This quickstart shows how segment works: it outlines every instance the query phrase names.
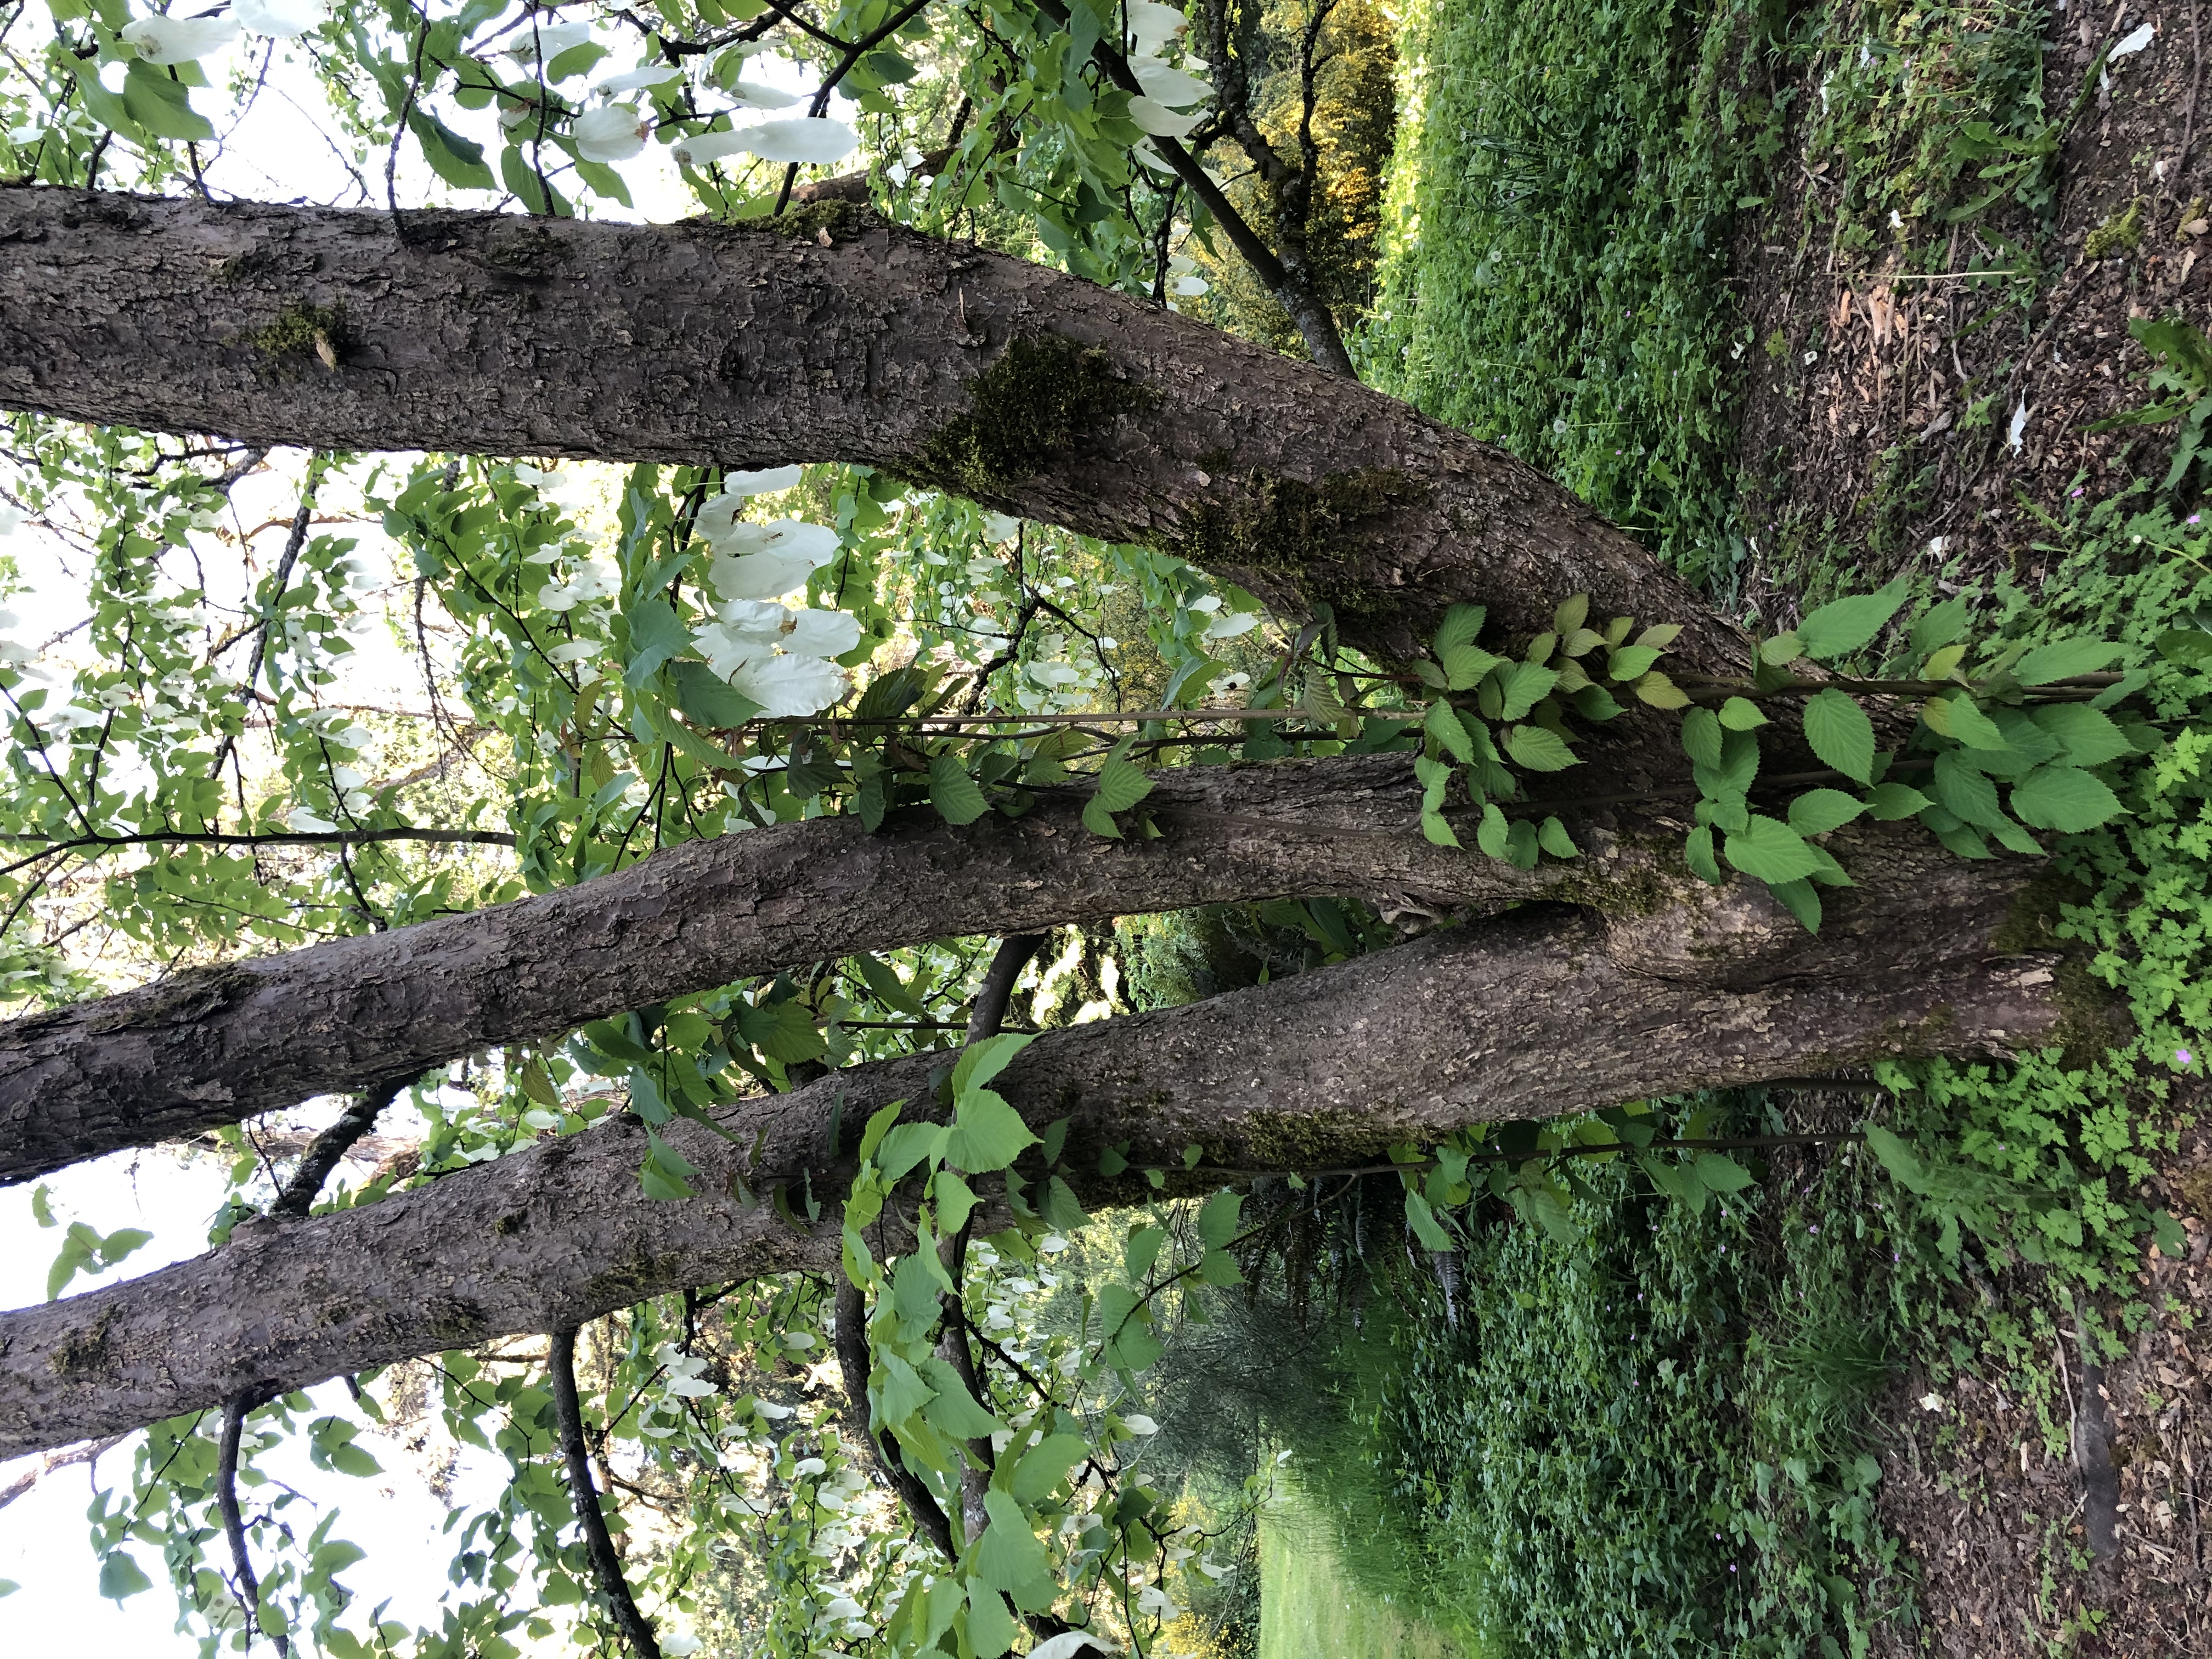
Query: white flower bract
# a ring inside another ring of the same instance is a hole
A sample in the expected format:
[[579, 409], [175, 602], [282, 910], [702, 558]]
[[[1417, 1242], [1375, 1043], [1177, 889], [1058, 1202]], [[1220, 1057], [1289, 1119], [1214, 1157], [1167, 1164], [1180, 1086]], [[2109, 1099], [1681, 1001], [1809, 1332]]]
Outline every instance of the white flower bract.
[[231, 15], [246, 31], [255, 34], [278, 39], [293, 39], [312, 32], [328, 20], [331, 9], [325, 0], [234, 0]]
[[238, 22], [228, 17], [199, 18], [174, 18], [155, 15], [135, 20], [120, 30], [121, 41], [143, 60], [156, 64], [167, 65], [196, 61], [235, 41], [240, 31]]
[[1195, 129], [1203, 118], [1199, 114], [1180, 115], [1147, 95], [1136, 95], [1130, 98], [1129, 118], [1139, 130], [1154, 137], [1180, 139]]
[[859, 135], [847, 124], [826, 118], [799, 117], [764, 122], [738, 131], [731, 136], [742, 141], [738, 147], [765, 160], [776, 163], [826, 165], [842, 160], [859, 145]]
[[591, 161], [611, 162], [631, 158], [641, 152], [652, 123], [632, 105], [615, 104], [586, 112], [576, 118], [570, 131], [580, 157]]

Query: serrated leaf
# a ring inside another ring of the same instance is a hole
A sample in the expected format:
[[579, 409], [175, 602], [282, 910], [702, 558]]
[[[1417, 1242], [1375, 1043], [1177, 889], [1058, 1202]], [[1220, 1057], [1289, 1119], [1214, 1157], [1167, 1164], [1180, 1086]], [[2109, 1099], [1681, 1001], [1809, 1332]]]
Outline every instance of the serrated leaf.
[[1132, 808], [1152, 792], [1153, 781], [1142, 770], [1124, 758], [1122, 753], [1130, 744], [1126, 738], [1100, 770], [1098, 786], [1093, 799], [1105, 811], [1117, 813]]
[[1521, 720], [1558, 685], [1559, 672], [1529, 662], [1513, 664], [1502, 678], [1500, 687], [1501, 706], [1498, 718], [1505, 720]]
[[1420, 816], [1420, 823], [1425, 839], [1435, 845], [1458, 849], [1462, 844], [1449, 823], [1437, 811], [1425, 808]]
[[1560, 642], [1560, 653], [1571, 659], [1578, 659], [1607, 643], [1604, 635], [1586, 627], [1578, 627], [1565, 633]]
[[1509, 727], [1503, 743], [1507, 755], [1516, 764], [1532, 771], [1552, 772], [1565, 769], [1577, 763], [1577, 759], [1565, 742], [1555, 733], [1540, 726], [1521, 725]]
[[1439, 655], [1455, 647], [1474, 643], [1487, 619], [1486, 608], [1476, 605], [1455, 604], [1448, 609], [1439, 626], [1435, 642]]
[[2035, 726], [2062, 745], [2065, 763], [2078, 767], [2091, 767], [2133, 753], [2133, 746], [2107, 714], [2079, 703], [2059, 703], [2035, 707], [2027, 712]]
[[1720, 724], [1727, 729], [1735, 731], [1750, 731], [1768, 723], [1768, 719], [1755, 702], [1739, 696], [1732, 696], [1727, 699], [1719, 710], [1717, 715]]
[[932, 1178], [930, 1189], [937, 1205], [937, 1224], [939, 1232], [948, 1235], [958, 1232], [980, 1201], [973, 1189], [951, 1168], [940, 1168]]
[[2202, 669], [2212, 661], [2212, 634], [2194, 629], [2166, 630], [2155, 641], [2155, 649], [2163, 659], [2178, 665], [2192, 669]]
[[1028, 1147], [1039, 1140], [1005, 1098], [986, 1087], [973, 1090], [957, 1109], [946, 1145], [946, 1162], [968, 1173], [984, 1173], [1006, 1168]]
[[418, 104], [409, 112], [408, 126], [415, 132], [425, 161], [441, 180], [457, 188], [495, 190], [498, 184], [484, 157], [484, 146], [459, 135]]
[[1447, 690], [1456, 691], [1468, 690], [1499, 665], [1501, 659], [1475, 645], [1467, 644], [1444, 649], [1440, 653], [1440, 664], [1445, 678]]
[[[984, 1583], [1011, 1595], [1017, 1605], [1035, 1612], [1050, 1605], [1054, 1583], [1050, 1556], [1032, 1529], [1029, 1518], [1012, 1493], [993, 1488], [985, 1492], [984, 1504], [988, 1522], [975, 1546], [975, 1568]], [[1041, 1595], [1043, 1607], [1036, 1605]]]
[[930, 767], [930, 798], [932, 805], [947, 823], [957, 828], [973, 823], [988, 811], [988, 804], [981, 790], [958, 755], [949, 753], [933, 757]]
[[1558, 817], [1547, 817], [1542, 821], [1538, 832], [1539, 844], [1542, 850], [1559, 859], [1572, 859], [1579, 856], [1579, 849]]
[[1802, 720], [1808, 744], [1823, 763], [1857, 782], [1870, 782], [1875, 752], [1875, 733], [1869, 717], [1853, 697], [1831, 686], [1807, 700]]
[[1553, 623], [1555, 631], [1563, 637], [1582, 629], [1589, 615], [1590, 596], [1587, 593], [1577, 593], [1562, 603], [1555, 611]]
[[1774, 667], [1785, 667], [1798, 659], [1803, 653], [1799, 636], [1795, 632], [1786, 632], [1763, 641], [1759, 648], [1758, 656], [1761, 662]]
[[1713, 833], [1710, 827], [1700, 825], [1692, 830], [1686, 838], [1684, 856], [1686, 865], [1694, 875], [1711, 884], [1717, 886], [1723, 884], [1724, 878], [1718, 866], [1715, 854]]
[[1928, 797], [1917, 789], [1897, 781], [1886, 781], [1874, 787], [1868, 799], [1868, 815], [1878, 821], [1896, 821], [1913, 817], [1930, 804]]
[[2036, 769], [2013, 786], [2009, 800], [2014, 815], [2029, 827], [2075, 834], [2094, 828], [2123, 813], [2124, 807], [2110, 788], [2092, 774], [2073, 766], [2047, 765]]
[[1909, 592], [1909, 581], [1900, 575], [1875, 593], [1838, 599], [1807, 615], [1795, 630], [1802, 654], [1820, 661], [1828, 661], [1860, 649], [1870, 642], [1901, 607]]
[[1689, 707], [1690, 699], [1666, 674], [1654, 669], [1634, 683], [1633, 689], [1639, 701], [1665, 711]]
[[1970, 764], [1964, 750], [1949, 750], [1937, 757], [1932, 772], [1930, 787], [1937, 802], [1965, 823], [1984, 827], [1993, 826], [2002, 816], [1995, 786], [1987, 775]]
[[1486, 802], [1477, 831], [1478, 848], [1487, 856], [1502, 861], [1507, 857], [1507, 845], [1510, 825], [1495, 802]]
[[1657, 648], [1649, 646], [1625, 646], [1609, 652], [1606, 676], [1613, 682], [1624, 684], [1635, 681], [1652, 669], [1661, 653]]
[[2082, 638], [2074, 638], [2051, 642], [2029, 651], [2013, 668], [2014, 678], [2023, 686], [2039, 686], [2100, 670], [2121, 655], [2124, 647], [2116, 642]]
[[1821, 864], [1801, 836], [1786, 824], [1762, 815], [1752, 814], [1743, 831], [1726, 836], [1723, 854], [1731, 866], [1751, 877], [1773, 884], [1808, 878]]
[[1455, 710], [1447, 703], [1440, 701], [1431, 705], [1423, 720], [1423, 732], [1445, 753], [1462, 763], [1471, 763], [1475, 757], [1474, 744]]
[[1922, 717], [1930, 729], [1972, 748], [1994, 751], [2008, 748], [2001, 729], [1980, 709], [1970, 695], [1964, 692], [1929, 699], [1922, 708]]
[[1449, 1251], [1453, 1247], [1451, 1238], [1438, 1223], [1427, 1200], [1417, 1190], [1408, 1189], [1406, 1194], [1406, 1209], [1408, 1224], [1423, 1248], [1433, 1252]]
[[1954, 597], [1930, 608], [1912, 623], [1908, 633], [1908, 647], [1915, 655], [1923, 656], [1957, 640], [1965, 629], [1970, 611], [1965, 597]]
[[191, 106], [185, 88], [160, 69], [142, 60], [132, 60], [126, 71], [122, 99], [131, 118], [154, 136], [183, 142], [208, 141], [216, 137], [214, 125]]
[[1018, 1501], [1030, 1505], [1040, 1503], [1064, 1481], [1072, 1468], [1089, 1454], [1089, 1443], [1081, 1436], [1062, 1432], [1049, 1435], [1022, 1455], [1012, 1480], [1012, 1492]]
[[1863, 804], [1854, 797], [1833, 789], [1818, 788], [1796, 798], [1790, 805], [1788, 815], [1789, 826], [1804, 836], [1827, 833], [1856, 818], [1865, 810]]
[[1692, 1167], [1697, 1177], [1709, 1190], [1723, 1195], [1740, 1191], [1754, 1184], [1753, 1176], [1733, 1159], [1717, 1152], [1706, 1152], [1698, 1154]]
[[1784, 883], [1768, 883], [1768, 890], [1808, 933], [1817, 933], [1822, 919], [1822, 906], [1817, 892], [1809, 879], [1799, 879]]
[[1696, 765], [1717, 771], [1723, 764], [1723, 730], [1717, 714], [1710, 708], [1696, 708], [1683, 715], [1682, 742], [1685, 751]]

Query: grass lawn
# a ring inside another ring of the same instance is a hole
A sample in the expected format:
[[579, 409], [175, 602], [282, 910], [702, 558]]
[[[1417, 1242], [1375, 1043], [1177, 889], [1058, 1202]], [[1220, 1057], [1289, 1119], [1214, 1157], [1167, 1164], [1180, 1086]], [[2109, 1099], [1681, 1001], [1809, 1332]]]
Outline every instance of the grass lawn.
[[1263, 1608], [1259, 1647], [1260, 1659], [1306, 1659], [1306, 1656], [1328, 1655], [1340, 1659], [1462, 1659], [1465, 1650], [1382, 1599], [1369, 1595], [1345, 1571], [1327, 1522], [1287, 1488], [1261, 1519], [1260, 1540]]

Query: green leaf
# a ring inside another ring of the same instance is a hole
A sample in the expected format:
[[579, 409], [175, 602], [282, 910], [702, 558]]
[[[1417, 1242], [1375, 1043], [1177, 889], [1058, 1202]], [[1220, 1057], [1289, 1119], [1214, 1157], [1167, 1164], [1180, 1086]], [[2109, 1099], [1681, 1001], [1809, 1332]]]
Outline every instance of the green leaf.
[[132, 119], [153, 136], [185, 142], [212, 140], [216, 135], [213, 125], [191, 107], [185, 88], [161, 70], [142, 60], [133, 60], [127, 69], [122, 101]]
[[1449, 1251], [1453, 1248], [1452, 1240], [1436, 1219], [1433, 1211], [1425, 1196], [1419, 1190], [1408, 1189], [1406, 1194], [1406, 1210], [1408, 1223], [1424, 1249], [1435, 1252]]
[[1443, 751], [1462, 763], [1471, 763], [1475, 757], [1473, 744], [1464, 726], [1451, 707], [1441, 700], [1430, 706], [1423, 723], [1424, 731]]
[[1879, 1126], [1869, 1125], [1865, 1132], [1865, 1143], [1892, 1176], [1909, 1190], [1927, 1196], [1931, 1187], [1925, 1169], [1912, 1149], [1892, 1132]]
[[1733, 1159], [1719, 1153], [1708, 1152], [1699, 1153], [1692, 1166], [1698, 1179], [1711, 1191], [1722, 1194], [1735, 1193], [1754, 1184], [1753, 1176]]
[[1010, 1483], [1016, 1500], [1027, 1505], [1041, 1503], [1065, 1480], [1073, 1466], [1088, 1455], [1090, 1443], [1082, 1437], [1065, 1432], [1051, 1434], [1022, 1455]]
[[151, 1588], [151, 1582], [128, 1553], [118, 1550], [103, 1558], [99, 1577], [99, 1594], [104, 1598], [118, 1601]]
[[965, 1100], [974, 1091], [988, 1085], [1006, 1069], [1014, 1059], [1036, 1039], [1030, 1033], [1000, 1033], [965, 1046], [956, 1064], [950, 1081], [955, 1103]]
[[1043, 1198], [1039, 1205], [1039, 1214], [1047, 1225], [1059, 1231], [1073, 1232], [1087, 1224], [1090, 1218], [1069, 1185], [1061, 1176], [1055, 1175], [1049, 1178]]
[[1685, 751], [1696, 765], [1717, 771], [1723, 764], [1723, 728], [1714, 710], [1694, 707], [1683, 715], [1682, 743]]
[[2079, 703], [2058, 703], [2036, 707], [2027, 711], [2030, 720], [2062, 746], [2066, 763], [2079, 767], [2091, 767], [2133, 753], [2133, 746], [2107, 714]]
[[1539, 828], [1538, 837], [1540, 848], [1559, 859], [1571, 859], [1579, 856], [1579, 849], [1559, 818], [1555, 816], [1545, 817]]
[[1552, 773], [1576, 765], [1578, 758], [1557, 734], [1541, 726], [1518, 725], [1508, 728], [1503, 743], [1506, 752], [1514, 763], [1531, 771]]
[[1808, 744], [1824, 764], [1862, 784], [1871, 782], [1876, 742], [1870, 719], [1853, 697], [1831, 686], [1808, 700], [1802, 714], [1803, 726]]
[[1930, 804], [1928, 797], [1917, 789], [1896, 781], [1886, 781], [1874, 787], [1868, 799], [1868, 815], [1878, 821], [1895, 821], [1912, 817]]
[[1132, 1284], [1142, 1282], [1151, 1272], [1166, 1237], [1165, 1230], [1157, 1225], [1149, 1225], [1133, 1231], [1124, 1245], [1124, 1275]]
[[418, 105], [410, 112], [408, 125], [416, 135], [426, 161], [441, 179], [456, 188], [489, 190], [498, 188], [496, 179], [484, 160], [484, 146], [461, 136]]
[[1218, 1249], [1227, 1246], [1237, 1232], [1242, 1197], [1232, 1190], [1224, 1189], [1209, 1198], [1200, 1211], [1199, 1226], [1200, 1238], [1206, 1247]]
[[1232, 1255], [1225, 1250], [1213, 1249], [1203, 1252], [1197, 1275], [1201, 1283], [1218, 1287], [1225, 1287], [1244, 1283], [1243, 1277]]
[[1870, 642], [1903, 605], [1909, 592], [1909, 580], [1901, 575], [1873, 594], [1840, 599], [1821, 607], [1805, 617], [1795, 630], [1802, 653], [1817, 660], [1828, 661], [1860, 649]]
[[1908, 634], [1908, 647], [1916, 657], [1923, 657], [1958, 640], [1965, 631], [1969, 615], [1967, 601], [1963, 596], [1948, 599], [1928, 610], [1912, 623]]
[[1718, 723], [1729, 730], [1748, 731], [1768, 723], [1767, 718], [1757, 704], [1740, 696], [1730, 696], [1717, 712]]
[[702, 661], [687, 659], [674, 661], [669, 665], [675, 688], [675, 701], [679, 709], [703, 729], [721, 730], [739, 726], [760, 714], [762, 708], [720, 678]]
[[1494, 802], [1486, 802], [1477, 831], [1477, 845], [1481, 852], [1492, 859], [1504, 860], [1507, 855], [1510, 826], [1502, 811]]
[[2155, 649], [2163, 659], [2178, 665], [2192, 669], [2202, 669], [2212, 661], [2212, 634], [2195, 629], [2169, 630], [2161, 634], [2155, 642]]
[[1440, 665], [1445, 676], [1446, 690], [1462, 691], [1473, 687], [1501, 662], [1501, 659], [1474, 645], [1464, 644], [1440, 651]]
[[971, 1188], [951, 1168], [940, 1168], [932, 1178], [931, 1189], [938, 1205], [937, 1226], [943, 1234], [956, 1234], [965, 1224], [980, 1200]]
[[1964, 691], [1931, 699], [1923, 706], [1923, 718], [1930, 728], [1967, 746], [1993, 752], [2008, 748], [2001, 729], [1981, 710], [1970, 694]]
[[1855, 798], [1834, 789], [1819, 787], [1791, 801], [1788, 814], [1789, 827], [1806, 836], [1827, 833], [1856, 818], [1865, 810], [1863, 804]]
[[665, 599], [657, 597], [644, 600], [628, 613], [629, 654], [623, 678], [626, 684], [633, 690], [641, 689], [658, 669], [690, 643], [689, 635], [674, 610]]
[[1724, 880], [1716, 859], [1712, 830], [1710, 827], [1699, 826], [1690, 830], [1686, 839], [1684, 856], [1686, 865], [1694, 875], [1711, 884], [1722, 885]]
[[1786, 667], [1804, 654], [1798, 635], [1794, 632], [1786, 632], [1763, 641], [1758, 653], [1759, 661], [1771, 667]]
[[988, 802], [959, 755], [946, 752], [933, 757], [930, 766], [930, 798], [932, 805], [947, 823], [957, 828], [975, 822], [988, 810]]
[[1822, 866], [1800, 836], [1784, 823], [1755, 813], [1748, 817], [1746, 830], [1726, 836], [1723, 850], [1729, 863], [1741, 872], [1770, 884], [1781, 884], [1808, 877]]
[[1535, 826], [1525, 819], [1512, 821], [1508, 829], [1506, 859], [1515, 868], [1524, 871], [1534, 869], [1539, 860], [1539, 847]]
[[945, 1360], [933, 1355], [920, 1362], [915, 1370], [934, 1391], [934, 1398], [923, 1408], [926, 1419], [941, 1432], [957, 1439], [976, 1439], [998, 1432], [1006, 1426], [975, 1401], [954, 1368]]
[[1769, 893], [1790, 913], [1808, 933], [1818, 934], [1822, 917], [1822, 906], [1816, 890], [1809, 879], [1798, 879], [1787, 882], [1767, 884]]
[[945, 1154], [948, 1162], [969, 1173], [981, 1173], [1006, 1168], [1025, 1148], [1039, 1142], [1016, 1111], [995, 1091], [980, 1088], [969, 1093], [957, 1109]]
[[41, 1229], [51, 1229], [58, 1224], [58, 1218], [52, 1207], [50, 1188], [46, 1183], [41, 1182], [34, 1188], [31, 1199], [31, 1208], [34, 1221]]
[[2150, 1218], [2153, 1242], [2162, 1255], [2173, 1260], [2185, 1260], [2190, 1249], [2186, 1232], [2170, 1213], [2163, 1210], [2152, 1212]]
[[1558, 671], [1528, 662], [1514, 663], [1504, 676], [1500, 688], [1501, 705], [1498, 718], [1507, 721], [1522, 719], [1556, 687], [1559, 678]]
[[877, 1398], [878, 1422], [885, 1428], [896, 1428], [903, 1425], [935, 1397], [935, 1390], [924, 1382], [904, 1358], [895, 1353], [886, 1353], [883, 1359], [885, 1378]]
[[1479, 635], [1486, 618], [1486, 607], [1468, 604], [1455, 604], [1448, 609], [1439, 626], [1435, 642], [1439, 655], [1454, 648], [1471, 644]]
[[349, 1441], [328, 1447], [325, 1458], [331, 1468], [340, 1473], [356, 1478], [368, 1478], [382, 1473], [382, 1467], [370, 1453], [355, 1443]]
[[2029, 827], [2065, 833], [2076, 833], [2097, 827], [2125, 811], [2112, 790], [2094, 775], [2074, 766], [2047, 765], [2037, 768], [2013, 786], [2009, 800], [2014, 815]]
[[1109, 838], [1121, 838], [1121, 832], [1111, 816], [1135, 805], [1152, 791], [1152, 779], [1125, 758], [1134, 738], [1126, 736], [1111, 753], [1101, 770], [1097, 789], [1084, 811], [1084, 822], [1093, 832]]
[[1425, 839], [1434, 845], [1458, 848], [1462, 845], [1449, 822], [1436, 810], [1425, 808], [1420, 816], [1421, 828]]
[[1653, 667], [1662, 653], [1656, 648], [1647, 646], [1624, 646], [1608, 653], [1606, 677], [1615, 683], [1624, 684], [1636, 680]]
[[699, 1171], [648, 1127], [648, 1150], [640, 1171], [641, 1185], [647, 1197], [656, 1201], [677, 1201], [694, 1195], [688, 1181]]
[[983, 1582], [1011, 1595], [1018, 1606], [1030, 1611], [1042, 1611], [1051, 1605], [1054, 1584], [1050, 1556], [1035, 1534], [1027, 1515], [1011, 1493], [994, 1488], [986, 1492], [984, 1504], [988, 1522], [975, 1547], [975, 1567]]
[[97, 1248], [102, 1266], [113, 1266], [149, 1241], [154, 1234], [143, 1229], [125, 1228], [107, 1235]]
[[2120, 643], [2078, 637], [2051, 642], [2031, 650], [2013, 667], [2013, 677], [2023, 686], [2039, 686], [2100, 670], [2121, 655], [2124, 648]]
[[1963, 822], [1988, 829], [2002, 817], [1995, 786], [1987, 775], [1971, 764], [1964, 750], [1949, 750], [1937, 757], [1932, 772], [1930, 787], [1937, 802]]

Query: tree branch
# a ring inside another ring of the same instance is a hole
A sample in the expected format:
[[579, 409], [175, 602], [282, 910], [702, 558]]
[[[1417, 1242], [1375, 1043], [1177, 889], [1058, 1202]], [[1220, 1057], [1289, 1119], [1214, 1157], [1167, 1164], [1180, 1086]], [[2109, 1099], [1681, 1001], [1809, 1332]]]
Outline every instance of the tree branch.
[[[1714, 982], [1711, 959], [1676, 979], [1589, 918], [1541, 905], [1192, 1006], [1050, 1031], [1025, 1047], [994, 1085], [1036, 1130], [1069, 1119], [1061, 1174], [1087, 1208], [1137, 1198], [1148, 1167], [1182, 1190], [1184, 1150], [1195, 1143], [1215, 1165], [1283, 1170], [1376, 1161], [1396, 1143], [1432, 1141], [1468, 1122], [1541, 1116], [1686, 1089], [1741, 1085], [1909, 1054], [2001, 1054], [2045, 1043], [2063, 1019], [2051, 957], [1999, 957], [1991, 946], [2011, 908], [1986, 889], [1937, 883], [1852, 933], [1838, 958], [1739, 989]], [[698, 1170], [696, 1198], [672, 1204], [645, 1199], [635, 1178], [647, 1131], [624, 1119], [499, 1159], [366, 1207], [240, 1231], [224, 1249], [134, 1280], [0, 1316], [0, 1457], [136, 1426], [264, 1389], [291, 1389], [432, 1352], [577, 1324], [660, 1293], [783, 1271], [835, 1271], [842, 1229], [834, 1201], [812, 1232], [792, 1227], [766, 1195], [802, 1184], [823, 1199], [842, 1190], [852, 1168], [824, 1152], [831, 1112], [853, 1123], [893, 1101], [929, 1102], [934, 1054], [920, 1054], [839, 1071], [787, 1094], [738, 1103], [714, 1129], [679, 1119], [657, 1133]], [[1120, 1147], [1132, 1168], [1111, 1180], [1097, 1173], [1105, 1149]], [[1970, 884], [1978, 866], [1949, 865]]]
[[408, 1077], [368, 1089], [311, 1143], [267, 1212], [271, 1216], [302, 1218], [307, 1215], [325, 1180], [351, 1147], [371, 1132], [377, 1120], [411, 1078]]
[[660, 1659], [660, 1650], [653, 1628], [640, 1611], [628, 1585], [621, 1559], [613, 1545], [591, 1473], [574, 1364], [577, 1328], [571, 1324], [551, 1334], [548, 1365], [559, 1439], [566, 1467], [572, 1502], [595, 1578], [623, 1638], [636, 1659]]
[[[1500, 635], [1535, 635], [1568, 594], [1589, 592], [1595, 614], [1686, 623], [1675, 652], [1684, 667], [1727, 673], [1749, 662], [1742, 637], [1631, 540], [1522, 463], [1376, 392], [1069, 275], [883, 224], [854, 209], [824, 246], [766, 226], [637, 226], [461, 212], [410, 213], [404, 244], [383, 212], [143, 198], [48, 187], [0, 187], [0, 404], [86, 420], [345, 451], [404, 449], [757, 465], [834, 459], [867, 464], [1021, 516], [1173, 551], [1255, 592], [1284, 617], [1328, 603], [1347, 643], [1392, 659], [1409, 656], [1455, 600], [1485, 603]], [[275, 356], [255, 341], [301, 304], [339, 313], [336, 370]]]
[[[250, 1648], [253, 1634], [260, 1631], [259, 1613], [260, 1585], [252, 1565], [235, 1485], [244, 1416], [260, 1401], [253, 1394], [237, 1395], [225, 1404], [216, 1477], [216, 1498], [234, 1567], [234, 1592], [244, 1616], [246, 1643]], [[281, 1629], [270, 1636], [280, 1659], [289, 1659], [290, 1646], [287, 1634]]]

